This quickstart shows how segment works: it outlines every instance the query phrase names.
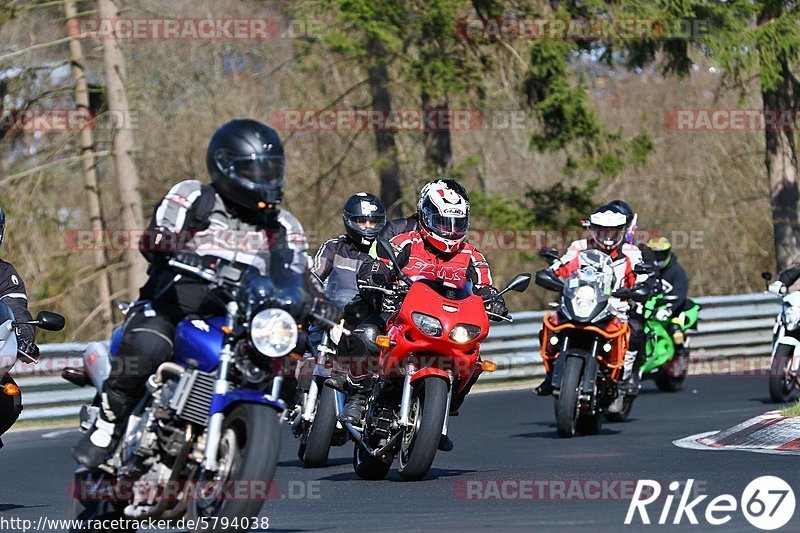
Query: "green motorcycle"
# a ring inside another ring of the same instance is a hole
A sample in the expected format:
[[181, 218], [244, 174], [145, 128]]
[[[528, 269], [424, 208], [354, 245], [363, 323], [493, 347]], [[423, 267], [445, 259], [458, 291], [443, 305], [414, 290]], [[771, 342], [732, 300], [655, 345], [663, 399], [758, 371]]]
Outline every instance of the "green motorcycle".
[[[700, 309], [700, 304], [690, 299], [687, 303], [687, 307], [679, 316], [665, 320], [658, 320], [656, 317], [660, 309], [664, 308], [678, 297], [659, 294], [647, 300], [644, 306], [644, 331], [646, 338], [646, 358], [641, 368], [643, 378], [653, 378], [659, 390], [666, 392], [674, 392], [679, 390], [688, 372], [689, 360], [689, 349], [686, 331], [695, 327], [697, 322]], [[681, 349], [676, 350], [676, 339], [683, 345]]]

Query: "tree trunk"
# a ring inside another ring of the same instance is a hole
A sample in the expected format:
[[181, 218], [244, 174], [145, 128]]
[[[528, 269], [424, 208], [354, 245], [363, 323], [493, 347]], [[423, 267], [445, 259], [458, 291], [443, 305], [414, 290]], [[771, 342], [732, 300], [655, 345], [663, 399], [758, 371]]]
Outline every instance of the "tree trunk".
[[[800, 260], [800, 192], [798, 188], [798, 164], [796, 140], [791, 127], [775, 126], [771, 127], [767, 124], [765, 128], [765, 161], [770, 187], [776, 260], [778, 272]], [[762, 89], [763, 109], [766, 117], [767, 112], [788, 112], [793, 109], [794, 101], [793, 94], [800, 93], [789, 67], [790, 58], [785, 55], [780, 58], [782, 79], [773, 90]], [[781, 15], [781, 5], [767, 3], [759, 15], [758, 25], [762, 25]]]
[[[442, 127], [435, 129], [424, 129], [425, 149], [425, 156], [428, 167], [438, 176], [445, 175], [452, 165], [452, 148], [449, 128]], [[438, 103], [434, 103], [428, 93], [423, 91], [421, 95], [421, 104], [423, 116], [427, 117], [429, 114], [433, 114], [435, 123], [445, 124], [445, 117], [449, 111], [449, 104], [446, 96]]]
[[[395, 137], [395, 131], [376, 129], [374, 133], [376, 147], [378, 155], [378, 167], [380, 182], [380, 197], [386, 207], [388, 218], [396, 218], [402, 215], [402, 193], [397, 148]], [[366, 46], [371, 60], [368, 70], [368, 80], [372, 98], [372, 108], [388, 114], [392, 109], [391, 95], [388, 88], [389, 78], [386, 57], [386, 49], [378, 39], [370, 39]]]
[[[85, 188], [87, 195], [90, 220], [92, 231], [99, 237], [105, 231], [97, 179], [92, 126], [87, 123], [91, 115], [88, 88], [85, 75], [83, 50], [78, 36], [74, 34], [78, 27], [75, 0], [65, 0], [64, 7], [68, 32], [70, 39], [69, 44], [71, 72], [75, 82], [74, 92], [77, 109], [86, 115], [80, 134], [82, 165]], [[113, 313], [111, 299], [111, 283], [107, 268], [106, 250], [99, 246], [93, 253], [96, 269], [105, 271], [97, 278], [98, 300], [105, 303], [100, 311], [103, 333], [109, 338], [112, 330]]]
[[[109, 110], [112, 120], [124, 122], [114, 129], [112, 140], [112, 152], [121, 201], [121, 214], [123, 226], [129, 233], [128, 245], [125, 253], [127, 265], [127, 282], [129, 295], [132, 300], [137, 297], [139, 289], [146, 279], [146, 262], [140, 253], [133, 237], [135, 233], [144, 229], [138, 172], [132, 154], [134, 147], [133, 135], [131, 124], [125, 123], [131, 115], [125, 86], [126, 78], [125, 60], [118, 39], [110, 38], [103, 41], [103, 60]], [[98, 0], [98, 15], [102, 20], [120, 19], [120, 14], [113, 0]]]

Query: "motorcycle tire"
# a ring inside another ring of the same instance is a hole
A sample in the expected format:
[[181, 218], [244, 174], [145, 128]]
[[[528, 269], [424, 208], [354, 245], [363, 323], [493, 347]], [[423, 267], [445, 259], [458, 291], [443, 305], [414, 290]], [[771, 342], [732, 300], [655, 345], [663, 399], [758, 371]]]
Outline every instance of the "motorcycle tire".
[[597, 413], [594, 415], [580, 415], [577, 420], [576, 425], [576, 430], [583, 435], [596, 435], [600, 433], [604, 417], [602, 413]]
[[792, 362], [794, 351], [794, 347], [786, 344], [779, 344], [771, 363], [769, 379], [769, 391], [772, 401], [779, 403], [785, 403], [790, 401], [796, 392], [796, 383], [795, 378], [788, 376], [789, 369]]
[[304, 466], [312, 468], [324, 466], [327, 462], [333, 434], [336, 428], [336, 419], [335, 406], [336, 398], [334, 389], [326, 386], [322, 386], [313, 421], [304, 436], [302, 459]]
[[631, 412], [635, 397], [630, 396], [626, 396], [623, 400], [623, 406], [620, 412], [616, 413], [605, 413], [605, 418], [610, 422], [615, 423], [619, 423], [627, 421]]
[[[90, 472], [82, 468], [75, 472], [69, 501], [68, 516], [71, 521], [70, 533], [106, 533], [106, 529], [91, 526], [95, 524], [99, 525], [103, 520], [119, 520], [125, 518], [123, 512], [128, 503], [111, 495], [104, 497], [96, 494], [90, 495], [84, 494], [84, 491], [96, 486], [112, 486], [116, 481], [112, 478], [107, 478], [107, 474]], [[129, 527], [114, 530], [124, 533], [136, 533], [136, 528]], [[124, 521], [117, 524], [123, 525]]]
[[583, 363], [581, 359], [574, 357], [570, 357], [566, 362], [559, 395], [555, 400], [555, 413], [557, 425], [557, 430], [559, 437], [566, 438], [570, 438], [574, 436], [577, 428], [577, 421], [579, 413], [579, 387], [583, 370]]
[[385, 478], [390, 468], [391, 464], [376, 458], [369, 454], [359, 445], [355, 444], [354, 448], [353, 465], [355, 473], [362, 479], [367, 480], [381, 480]]
[[[254, 480], [272, 482], [278, 459], [280, 441], [279, 424], [279, 416], [272, 408], [258, 404], [240, 404], [233, 408], [225, 417], [222, 427], [223, 439], [227, 435], [229, 444], [233, 449], [229, 453], [232, 463], [225, 482], [241, 481], [246, 482]], [[194, 497], [188, 507], [188, 517], [196, 522], [212, 523], [215, 518], [226, 518], [230, 521], [237, 517], [258, 517], [264, 498], [227, 498], [223, 497], [210, 500]], [[243, 526], [237, 529], [229, 528], [225, 531], [249, 531], [247, 520]], [[220, 460], [226, 452], [225, 448], [221, 443], [220, 450]], [[197, 528], [198, 533], [204, 530]]]
[[405, 429], [400, 450], [398, 471], [402, 479], [408, 481], [417, 481], [424, 478], [431, 466], [438, 448], [447, 411], [448, 385], [441, 377], [426, 377], [414, 385], [414, 391], [409, 419], [413, 426]]

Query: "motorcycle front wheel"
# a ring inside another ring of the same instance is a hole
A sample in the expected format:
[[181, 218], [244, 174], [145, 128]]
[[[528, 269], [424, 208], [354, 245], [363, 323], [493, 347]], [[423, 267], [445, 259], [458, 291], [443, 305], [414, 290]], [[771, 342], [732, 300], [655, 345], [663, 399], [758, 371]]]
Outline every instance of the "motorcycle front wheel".
[[789, 374], [794, 352], [794, 347], [786, 344], [779, 344], [776, 349], [770, 368], [769, 383], [769, 390], [771, 399], [775, 402], [782, 403], [789, 402], [795, 392], [796, 384], [795, 378]]
[[579, 386], [581, 379], [583, 364], [582, 360], [576, 357], [569, 357], [566, 362], [559, 395], [555, 400], [555, 412], [558, 435], [563, 438], [570, 438], [574, 436], [577, 428], [577, 421], [579, 413]]
[[[272, 482], [278, 458], [280, 440], [278, 415], [272, 408], [258, 404], [240, 404], [232, 409], [225, 417], [222, 427], [222, 435], [219, 450], [219, 472], [213, 479], [209, 479], [206, 491], [201, 479], [198, 489], [191, 499], [188, 512], [190, 518], [201, 523], [210, 524], [215, 519], [227, 518], [229, 523], [237, 523], [233, 519], [237, 517], [258, 517], [263, 502], [262, 491], [271, 491], [269, 486], [248, 486], [258, 481], [268, 485]], [[240, 519], [243, 524], [239, 529], [229, 528], [225, 531], [247, 531], [251, 525]], [[242, 490], [254, 492], [246, 497], [236, 497]], [[245, 487], [236, 487], [236, 483], [245, 483]]]
[[316, 412], [313, 421], [304, 436], [302, 460], [306, 467], [320, 467], [326, 465], [336, 424], [335, 404], [336, 400], [335, 390], [320, 383], [321, 389], [316, 408]]
[[409, 426], [405, 428], [401, 443], [401, 448], [399, 456], [399, 474], [405, 481], [416, 481], [424, 478], [433, 462], [440, 441], [447, 409], [448, 385], [441, 377], [426, 377], [414, 385], [414, 390], [409, 417]]

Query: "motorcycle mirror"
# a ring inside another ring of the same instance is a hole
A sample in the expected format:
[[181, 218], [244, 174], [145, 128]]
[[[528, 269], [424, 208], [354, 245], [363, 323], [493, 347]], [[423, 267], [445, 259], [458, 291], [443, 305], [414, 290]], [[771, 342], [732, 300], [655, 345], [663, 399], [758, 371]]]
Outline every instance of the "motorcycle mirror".
[[771, 281], [772, 280], [772, 276], [771, 272], [767, 271], [761, 273], [761, 277], [767, 282]]
[[655, 266], [650, 264], [644, 263], [639, 263], [633, 268], [634, 273], [639, 274], [652, 274], [655, 270]]
[[63, 329], [65, 325], [65, 317], [57, 313], [46, 311], [42, 311], [37, 314], [35, 325], [42, 329], [50, 331], [59, 331]]
[[508, 284], [505, 288], [498, 293], [498, 295], [501, 295], [508, 291], [512, 290], [516, 292], [524, 292], [528, 287], [530, 283], [531, 279], [531, 273], [523, 273], [515, 276]]
[[557, 249], [549, 247], [541, 248], [538, 254], [542, 257], [550, 264], [552, 265], [555, 261], [559, 259], [559, 255]]
[[401, 268], [399, 267], [396, 255], [394, 249], [391, 244], [387, 239], [383, 238], [377, 238], [378, 248], [378, 255], [383, 258], [388, 259], [397, 273], [401, 273]]

